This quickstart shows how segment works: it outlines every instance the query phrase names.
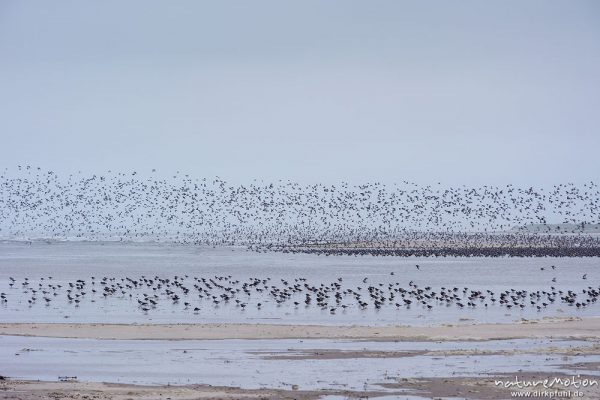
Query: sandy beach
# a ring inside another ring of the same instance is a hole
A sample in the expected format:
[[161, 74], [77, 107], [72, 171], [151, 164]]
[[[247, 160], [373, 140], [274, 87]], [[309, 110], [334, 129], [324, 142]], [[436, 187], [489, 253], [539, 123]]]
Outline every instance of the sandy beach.
[[[70, 399], [123, 400], [133, 399], [140, 400], [166, 399], [177, 400], [208, 399], [259, 399], [263, 400], [288, 399], [304, 400], [317, 399], [324, 395], [330, 393], [320, 391], [279, 390], [275, 389], [260, 389], [254, 390], [206, 385], [168, 386], [150, 386], [96, 382], [57, 382], [0, 380], [0, 399], [21, 399], [25, 400], [66, 398]], [[340, 391], [331, 394], [343, 396], [356, 396], [356, 393]], [[386, 394], [383, 392], [365, 392], [366, 396], [374, 396]]]
[[[139, 400], [168, 399], [174, 400], [213, 399], [229, 400], [236, 399], [255, 399], [268, 400], [283, 399], [310, 400], [331, 396], [337, 398], [367, 398], [381, 396], [388, 398], [401, 398], [409, 395], [424, 398], [442, 398], [446, 397], [495, 400], [510, 398], [513, 390], [496, 384], [496, 381], [510, 379], [509, 376], [499, 376], [480, 378], [440, 378], [402, 379], [397, 381], [380, 383], [387, 390], [382, 392], [370, 391], [331, 391], [323, 390], [311, 391], [293, 390], [259, 389], [254, 390], [206, 385], [168, 386], [150, 386], [93, 382], [59, 382], [0, 380], [0, 399], [38, 400], [64, 398], [69, 399], [124, 400], [134, 399]], [[583, 389], [577, 397], [583, 399], [600, 399], [600, 391], [597, 385]], [[547, 379], [547, 375], [538, 373], [521, 374], [521, 379], [536, 382]], [[520, 392], [533, 394], [538, 388], [521, 389]], [[594, 377], [583, 375], [579, 379], [594, 379]], [[562, 375], [555, 375], [559, 378], [570, 378]]]
[[600, 318], [545, 318], [537, 320], [523, 320], [516, 323], [504, 324], [464, 324], [421, 327], [413, 326], [329, 326], [307, 325], [245, 324], [104, 324], [84, 323], [80, 324], [60, 323], [0, 323], [0, 335], [66, 338], [158, 340], [221, 339], [327, 339], [427, 341], [470, 341], [535, 338], [592, 339], [600, 339]]
[[[509, 324], [473, 324], [428, 326], [345, 326], [234, 324], [132, 324], [0, 323], [0, 339], [13, 350], [5, 351], [4, 359], [36, 364], [33, 357], [55, 356], [65, 360], [65, 371], [78, 371], [72, 381], [61, 381], [51, 374], [40, 375], [38, 380], [11, 375], [0, 377], [0, 399], [93, 399], [97, 400], [204, 399], [296, 399], [303, 400], [327, 398], [403, 398], [410, 395], [419, 398], [450, 397], [476, 399], [506, 399], [516, 392], [533, 392], [542, 388], [525, 388], [505, 387], [497, 382], [527, 381], [540, 382], [546, 379], [599, 380], [596, 374], [600, 349], [600, 318], [569, 318], [526, 320]], [[115, 362], [121, 354], [136, 358], [150, 350], [157, 353], [154, 362], [168, 356], [164, 374], [182, 359], [195, 366], [208, 362], [207, 369], [195, 370], [206, 380], [201, 384], [192, 383], [148, 384], [138, 382], [133, 378], [120, 382], [114, 380], [119, 374], [107, 380], [85, 378], [101, 369], [88, 368], [81, 355], [86, 354], [99, 362]], [[284, 376], [268, 371], [271, 364], [295, 368], [303, 377], [314, 368], [333, 384], [325, 385], [309, 378], [303, 380], [292, 372]], [[361, 367], [372, 368], [380, 363], [387, 365], [360, 384], [350, 383]], [[600, 398], [598, 385], [581, 389], [575, 397], [594, 399]], [[226, 383], [210, 370], [241, 374], [234, 384]], [[423, 375], [423, 366], [439, 364], [435, 373]], [[346, 371], [347, 379], [335, 376], [338, 368]], [[241, 371], [258, 369], [247, 380]], [[566, 390], [570, 388], [557, 385], [549, 390]], [[87, 340], [98, 340], [94, 343], [81, 344]]]

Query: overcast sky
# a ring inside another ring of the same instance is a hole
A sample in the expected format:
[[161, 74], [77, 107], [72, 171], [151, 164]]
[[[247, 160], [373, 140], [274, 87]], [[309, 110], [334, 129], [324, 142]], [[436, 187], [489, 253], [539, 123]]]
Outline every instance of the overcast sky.
[[197, 176], [217, 176], [235, 182], [288, 178], [302, 182], [347, 180], [460, 184], [507, 183], [545, 185], [554, 182], [599, 180], [600, 168], [600, 2], [594, 1], [305, 1], [122, 1], [0, 1], [0, 166], [12, 168], [22, 163], [60, 171], [157, 170], [172, 172], [177, 170]]

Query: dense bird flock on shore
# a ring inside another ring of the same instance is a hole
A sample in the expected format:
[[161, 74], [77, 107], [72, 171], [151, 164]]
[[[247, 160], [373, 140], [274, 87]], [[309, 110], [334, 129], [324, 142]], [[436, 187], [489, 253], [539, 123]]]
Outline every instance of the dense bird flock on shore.
[[568, 183], [545, 188], [507, 186], [447, 187], [440, 185], [419, 185], [407, 182], [388, 184], [377, 182], [353, 185], [344, 182], [335, 185], [294, 183], [290, 181], [260, 182], [232, 185], [219, 178], [196, 178], [178, 173], [166, 178], [155, 171], [64, 175], [30, 166], [19, 166], [12, 170], [5, 169], [0, 176], [0, 238], [9, 240], [64, 239], [144, 241], [153, 240], [210, 245], [244, 245], [259, 251], [311, 252], [319, 254], [457, 256], [600, 256], [600, 237], [592, 230], [598, 231], [600, 219], [600, 186], [592, 182], [579, 185]]
[[[64, 301], [76, 308], [83, 302], [102, 302], [106, 297], [132, 301], [141, 312], [151, 312], [162, 304], [179, 306], [184, 309], [199, 313], [208, 308], [231, 305], [243, 311], [248, 307], [259, 309], [268, 303], [278, 306], [287, 305], [295, 307], [312, 308], [316, 307], [331, 313], [342, 312], [348, 308], [371, 309], [378, 310], [384, 307], [393, 307], [397, 309], [409, 309], [416, 306], [428, 310], [441, 307], [476, 308], [503, 307], [508, 310], [530, 308], [540, 311], [555, 303], [578, 308], [585, 308], [596, 303], [600, 294], [600, 287], [589, 286], [579, 291], [556, 288], [552, 286], [547, 290], [508, 289], [501, 291], [484, 290], [458, 286], [434, 288], [420, 285], [411, 280], [405, 288], [398, 280], [385, 283], [372, 282], [366, 276], [359, 285], [345, 284], [342, 276], [329, 283], [311, 283], [307, 278], [279, 279], [253, 277], [240, 280], [229, 275], [202, 277], [185, 275], [169, 277], [152, 276], [96, 277], [68, 281], [61, 284], [49, 276], [37, 280], [8, 278], [8, 293], [16, 289], [22, 293], [15, 298], [26, 300], [29, 307], [39, 304], [50, 306], [54, 302]], [[0, 305], [8, 305], [7, 293], [1, 292]], [[587, 274], [580, 279], [587, 280]]]

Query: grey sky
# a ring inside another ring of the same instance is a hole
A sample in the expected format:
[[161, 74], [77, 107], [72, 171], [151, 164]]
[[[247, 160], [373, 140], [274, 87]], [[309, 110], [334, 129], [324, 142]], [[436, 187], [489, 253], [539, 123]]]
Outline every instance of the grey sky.
[[553, 182], [597, 180], [600, 176], [600, 3], [593, 1], [293, 1], [6, 1], [0, 3], [0, 165], [5, 168], [27, 163], [60, 171], [148, 170], [154, 168], [169, 172], [178, 170], [198, 176], [218, 176], [233, 181], [287, 178], [302, 181], [364, 180], [435, 182], [454, 184], [510, 183], [543, 185]]

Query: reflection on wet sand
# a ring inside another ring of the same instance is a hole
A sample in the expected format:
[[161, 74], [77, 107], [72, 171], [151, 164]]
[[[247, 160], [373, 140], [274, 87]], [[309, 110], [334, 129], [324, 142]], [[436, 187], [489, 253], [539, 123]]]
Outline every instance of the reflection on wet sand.
[[[175, 398], [184, 394], [213, 398], [247, 397], [274, 398], [316, 398], [326, 395], [353, 397], [364, 396], [452, 396], [482, 398], [507, 398], [507, 389], [493, 384], [495, 379], [531, 379], [535, 376], [562, 377], [581, 374], [581, 366], [600, 364], [600, 338], [589, 340], [526, 339], [510, 340], [423, 342], [392, 341], [304, 340], [181, 340], [177, 341], [64, 339], [36, 337], [2, 336], [0, 340], [0, 363], [10, 382], [4, 384], [7, 390], [0, 395], [5, 397], [13, 391], [24, 391], [34, 398], [45, 388], [73, 393], [87, 393], [95, 385], [79, 382], [116, 382], [124, 386], [104, 386], [102, 390], [106, 394], [122, 395], [121, 389], [125, 387], [141, 399], [151, 394], [145, 385], [156, 385], [154, 392]], [[59, 376], [73, 376], [78, 382], [50, 383], [22, 383], [18, 381], [36, 379], [48, 382], [57, 380]], [[597, 380], [600, 376], [597, 371], [586, 370], [584, 375]], [[588, 395], [598, 394], [598, 386], [585, 389]], [[178, 389], [168, 389], [163, 385], [175, 385]]]

